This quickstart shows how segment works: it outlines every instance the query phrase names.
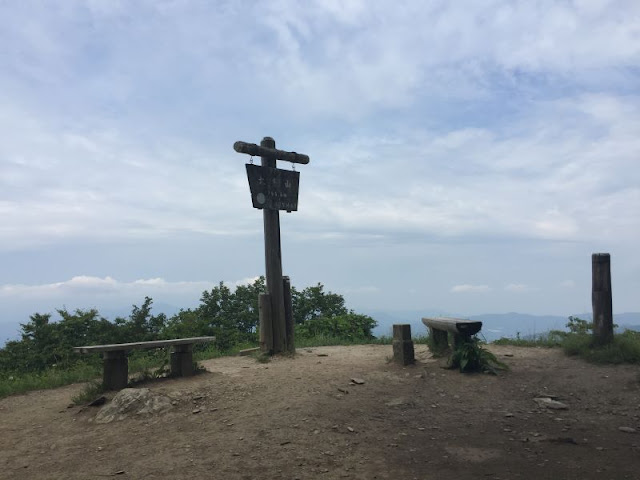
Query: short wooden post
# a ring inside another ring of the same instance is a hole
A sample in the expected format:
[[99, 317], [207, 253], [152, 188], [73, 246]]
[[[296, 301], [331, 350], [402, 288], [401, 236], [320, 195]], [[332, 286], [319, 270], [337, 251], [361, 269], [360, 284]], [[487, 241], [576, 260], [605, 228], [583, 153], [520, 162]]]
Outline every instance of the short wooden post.
[[127, 387], [128, 381], [128, 360], [126, 351], [122, 350], [117, 350], [113, 351], [107, 351], [103, 352], [103, 362], [104, 366], [103, 371], [103, 385], [106, 390], [120, 390]]
[[612, 289], [611, 286], [610, 253], [594, 253], [592, 256], [592, 296], [593, 318], [594, 325], [593, 329], [594, 343], [598, 345], [604, 345], [610, 343], [613, 339]]
[[436, 350], [443, 350], [449, 348], [448, 341], [448, 332], [444, 330], [437, 329], [429, 326], [429, 332], [432, 339], [433, 344]]
[[411, 336], [411, 328], [409, 324], [393, 324], [393, 340], [392, 344], [393, 348], [394, 361], [405, 366], [415, 363], [414, 346]]
[[193, 344], [184, 344], [182, 345], [175, 345], [173, 351], [171, 354], [171, 375], [180, 377], [187, 376], [191, 376], [195, 373], [193, 363]]
[[286, 345], [286, 350], [291, 353], [295, 353], [295, 328], [293, 316], [291, 286], [290, 278], [287, 276], [283, 276], [284, 311], [285, 321]]
[[259, 296], [259, 324], [260, 348], [263, 353], [271, 353], [273, 350], [273, 334], [271, 318], [271, 302], [270, 295], [262, 292]]
[[[270, 317], [272, 333], [272, 353], [281, 353], [286, 345], [282, 272], [281, 244], [280, 233], [279, 211], [265, 208], [263, 212], [265, 247], [266, 281], [267, 291], [270, 295], [271, 311]], [[261, 156], [261, 167], [276, 168], [276, 158], [267, 156]], [[275, 150], [275, 140], [270, 137], [264, 137], [259, 146]]]

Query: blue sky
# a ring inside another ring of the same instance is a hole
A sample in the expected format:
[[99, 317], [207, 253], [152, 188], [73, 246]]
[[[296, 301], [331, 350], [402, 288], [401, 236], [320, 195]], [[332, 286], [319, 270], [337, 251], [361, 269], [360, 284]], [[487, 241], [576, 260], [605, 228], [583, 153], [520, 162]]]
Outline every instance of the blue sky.
[[187, 307], [197, 303], [201, 292], [222, 280], [233, 286], [264, 273], [261, 212], [252, 208], [243, 162], [249, 159], [231, 149], [236, 139], [257, 143], [266, 135], [274, 137], [278, 147], [308, 154], [312, 163], [301, 167], [299, 212], [281, 215], [284, 269], [299, 288], [321, 282], [329, 289], [344, 294], [350, 307], [387, 310], [420, 309], [470, 314], [513, 311], [562, 315], [590, 311], [591, 253], [611, 252], [615, 312], [639, 311], [640, 265], [637, 246], [640, 230], [640, 3], [633, 1], [259, 1], [87, 1], [43, 2], [23, 0], [0, 3], [0, 299], [4, 312], [0, 322], [24, 321], [29, 313], [51, 311], [59, 307], [113, 309], [141, 302], [146, 294], [158, 302]]

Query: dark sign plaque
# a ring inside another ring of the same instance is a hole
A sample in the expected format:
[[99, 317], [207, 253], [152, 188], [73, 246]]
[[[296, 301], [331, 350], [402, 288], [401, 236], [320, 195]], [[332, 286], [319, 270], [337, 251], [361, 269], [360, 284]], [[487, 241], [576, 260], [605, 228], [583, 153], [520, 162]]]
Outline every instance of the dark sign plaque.
[[247, 173], [254, 208], [276, 210], [297, 211], [298, 203], [299, 181], [299, 172], [261, 166], [250, 164], [246, 164]]

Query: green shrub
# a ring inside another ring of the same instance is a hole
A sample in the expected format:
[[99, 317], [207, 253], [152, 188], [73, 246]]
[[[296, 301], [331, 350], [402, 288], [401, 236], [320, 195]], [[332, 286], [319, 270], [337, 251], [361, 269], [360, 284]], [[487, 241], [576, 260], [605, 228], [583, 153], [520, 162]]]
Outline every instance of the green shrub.
[[471, 372], [479, 372], [497, 374], [497, 370], [504, 370], [508, 369], [507, 365], [499, 361], [494, 354], [483, 348], [478, 338], [474, 336], [469, 338], [464, 338], [457, 342], [449, 358], [448, 364], [450, 368], [458, 368], [462, 373]]
[[369, 316], [350, 312], [342, 315], [327, 317], [318, 317], [308, 320], [304, 323], [297, 325], [296, 332], [296, 338], [324, 336], [334, 338], [341, 338], [350, 341], [357, 341], [365, 339], [373, 339], [372, 331], [378, 323]]

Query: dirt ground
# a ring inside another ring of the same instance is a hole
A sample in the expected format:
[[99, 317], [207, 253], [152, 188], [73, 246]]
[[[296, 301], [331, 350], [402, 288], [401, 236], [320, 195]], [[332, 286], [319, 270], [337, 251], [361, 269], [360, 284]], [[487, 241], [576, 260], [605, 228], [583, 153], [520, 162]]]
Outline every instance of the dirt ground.
[[[103, 425], [93, 421], [100, 407], [69, 407], [72, 396], [82, 389], [80, 385], [0, 399], [0, 477], [8, 479], [99, 479], [109, 477], [139, 479], [546, 479], [640, 479], [640, 368], [631, 366], [603, 367], [572, 359], [555, 350], [491, 346], [491, 350], [512, 368], [499, 376], [462, 374], [443, 368], [442, 360], [433, 360], [424, 346], [416, 346], [417, 365], [406, 368], [390, 363], [391, 346], [369, 346], [301, 348], [295, 358], [277, 358], [268, 363], [258, 363], [253, 357], [228, 357], [203, 362], [209, 372], [191, 378], [156, 381], [144, 386], [172, 398], [174, 405], [162, 414], [138, 415]], [[568, 410], [554, 410], [538, 405], [533, 399], [544, 395], [568, 405]], [[365, 383], [353, 384], [354, 377]]]

